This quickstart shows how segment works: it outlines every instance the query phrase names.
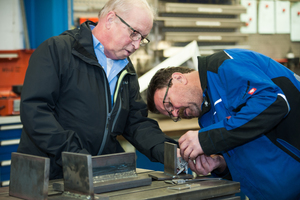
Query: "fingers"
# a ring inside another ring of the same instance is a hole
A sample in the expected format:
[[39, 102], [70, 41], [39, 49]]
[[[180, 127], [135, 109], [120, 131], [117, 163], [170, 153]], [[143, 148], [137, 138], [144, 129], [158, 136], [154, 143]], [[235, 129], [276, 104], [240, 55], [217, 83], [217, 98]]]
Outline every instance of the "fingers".
[[201, 175], [206, 175], [210, 173], [212, 171], [220, 166], [219, 160], [218, 162], [216, 158], [217, 157], [206, 156], [208, 155], [203, 154], [197, 157], [196, 158], [194, 162], [190, 159], [189, 160], [189, 165], [190, 169], [196, 173], [196, 174]]
[[180, 153], [182, 157], [185, 161], [188, 161], [188, 159], [192, 159], [193, 160], [199, 155], [203, 154], [203, 151], [201, 146], [200, 145], [198, 137], [198, 131], [189, 131], [183, 135], [178, 141], [180, 146]]
[[181, 157], [180, 150], [181, 149], [177, 148], [177, 157]]
[[203, 154], [203, 151], [199, 144], [198, 146], [197, 144], [195, 145], [191, 144], [187, 145], [188, 144], [183, 143], [181, 147], [180, 145], [180, 153], [184, 160], [187, 161], [189, 160], [187, 159], [191, 159], [193, 160], [200, 155]]
[[185, 161], [189, 161], [188, 160], [190, 156], [190, 152], [191, 154], [192, 149], [193, 148], [189, 147], [190, 141], [189, 136], [188, 134], [184, 134], [178, 141], [180, 148], [180, 153], [182, 157]]
[[197, 174], [199, 174], [199, 173], [194, 162], [190, 159], [189, 158], [188, 163], [189, 168]]
[[180, 146], [181, 146], [183, 142], [184, 142], [186, 138], [186, 134], [185, 134], [181, 136], [178, 141], [179, 145]]
[[191, 152], [191, 148], [188, 148], [188, 142], [182, 142], [180, 143], [179, 141], [180, 149], [180, 153], [182, 157], [185, 161], [188, 161], [189, 155]]
[[210, 166], [207, 160], [207, 156], [205, 155], [200, 155], [202, 156], [198, 156], [195, 161], [196, 161], [196, 165], [197, 171], [199, 171], [202, 175], [206, 175], [210, 173], [212, 171]]
[[190, 157], [190, 156], [193, 150], [192, 149], [192, 148], [187, 147], [182, 154], [182, 151], [181, 154], [184, 160], [187, 161], [190, 159], [193, 160], [195, 159]]
[[200, 157], [197, 157], [194, 161], [190, 159], [189, 158], [188, 165], [189, 163], [189, 168], [198, 175], [206, 175], [205, 169], [204, 169], [200, 160], [199, 161]]
[[201, 154], [200, 151], [193, 149], [191, 149], [191, 151], [189, 155], [189, 158], [193, 160], [194, 160]]

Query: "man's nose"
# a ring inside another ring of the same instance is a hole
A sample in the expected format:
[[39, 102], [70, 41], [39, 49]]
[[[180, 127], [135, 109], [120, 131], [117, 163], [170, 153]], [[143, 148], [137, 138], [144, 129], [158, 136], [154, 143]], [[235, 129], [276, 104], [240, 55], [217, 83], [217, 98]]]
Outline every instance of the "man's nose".
[[174, 117], [178, 117], [179, 115], [179, 109], [174, 108], [172, 112], [171, 113]]
[[133, 39], [132, 43], [136, 51], [140, 46], [140, 40], [139, 40], [134, 41]]

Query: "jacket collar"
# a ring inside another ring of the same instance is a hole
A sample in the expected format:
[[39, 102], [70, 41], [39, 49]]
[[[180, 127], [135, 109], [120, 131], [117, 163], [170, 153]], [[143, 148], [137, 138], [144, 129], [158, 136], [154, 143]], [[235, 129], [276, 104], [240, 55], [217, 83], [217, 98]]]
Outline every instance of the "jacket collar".
[[198, 56], [198, 74], [199, 72], [200, 81], [203, 92], [206, 90], [207, 84], [207, 63], [206, 61], [207, 57], [205, 56]]
[[211, 109], [210, 99], [209, 99], [207, 87], [207, 57], [205, 56], [199, 56], [198, 59], [198, 71], [200, 79], [201, 86], [203, 93], [203, 101], [201, 107], [201, 112], [199, 116], [199, 118], [200, 118]]
[[[203, 92], [203, 102], [201, 115], [199, 118], [209, 110], [210, 110], [211, 106], [209, 97], [208, 92], [208, 86], [207, 77], [208, 71], [212, 73], [218, 73], [219, 68], [225, 60], [230, 59], [232, 59], [232, 57], [228, 55], [225, 51], [221, 51], [208, 56], [199, 56], [198, 59], [198, 69], [200, 80], [201, 85]], [[207, 103], [204, 102], [207, 101]]]
[[89, 58], [98, 61], [94, 52], [93, 41], [92, 33], [90, 27], [90, 25], [92, 25], [96, 26], [96, 23], [89, 21], [85, 21], [87, 22], [82, 23], [78, 31], [79, 33], [80, 34], [76, 34], [75, 37], [76, 41], [73, 48], [85, 56]]
[[97, 61], [96, 55], [95, 55], [93, 46], [93, 42], [92, 33], [90, 27], [90, 25], [96, 25], [96, 23], [89, 21], [85, 21], [87, 22], [82, 23], [78, 29], [75, 29], [66, 31], [60, 35], [68, 35], [74, 38], [74, 41], [72, 45], [72, 49], [80, 54], [85, 57], [91, 59], [95, 61]]

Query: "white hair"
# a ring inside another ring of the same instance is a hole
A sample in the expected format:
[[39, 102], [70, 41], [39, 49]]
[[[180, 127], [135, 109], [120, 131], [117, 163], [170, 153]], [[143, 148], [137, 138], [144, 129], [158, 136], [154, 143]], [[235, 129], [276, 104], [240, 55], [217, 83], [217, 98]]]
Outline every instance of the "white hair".
[[129, 13], [134, 9], [140, 8], [145, 10], [148, 11], [148, 12], [152, 19], [154, 18], [154, 11], [152, 7], [151, 8], [147, 1], [148, 0], [109, 0], [104, 6], [99, 13], [98, 16], [100, 18], [104, 16], [110, 12], [110, 11], [114, 11], [118, 13], [127, 14]]

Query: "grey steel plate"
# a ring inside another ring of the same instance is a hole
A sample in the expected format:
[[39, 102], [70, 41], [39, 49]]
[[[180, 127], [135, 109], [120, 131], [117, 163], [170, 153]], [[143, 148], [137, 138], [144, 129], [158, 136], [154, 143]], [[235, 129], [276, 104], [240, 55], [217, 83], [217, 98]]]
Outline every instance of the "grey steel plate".
[[33, 200], [40, 199], [38, 200], [47, 199], [48, 193], [49, 174], [50, 166], [50, 162], [49, 158], [47, 158], [36, 156], [13, 152], [11, 159], [11, 166], [10, 179], [9, 194], [12, 196], [21, 198], [26, 199], [35, 199]]

